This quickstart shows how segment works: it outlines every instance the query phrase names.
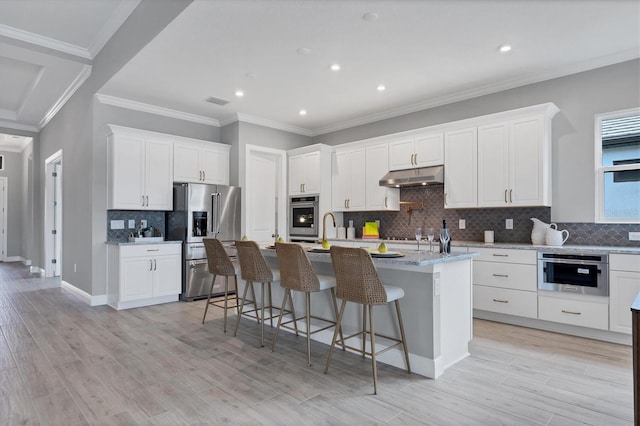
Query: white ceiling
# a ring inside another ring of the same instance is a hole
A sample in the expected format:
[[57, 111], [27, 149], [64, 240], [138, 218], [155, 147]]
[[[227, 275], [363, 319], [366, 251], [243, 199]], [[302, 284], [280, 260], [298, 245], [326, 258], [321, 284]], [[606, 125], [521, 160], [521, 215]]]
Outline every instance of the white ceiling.
[[[640, 57], [640, 2], [636, 0], [466, 0], [345, 0], [341, 1], [315, 0], [196, 0], [100, 90], [103, 101], [220, 125], [238, 119], [314, 135], [459, 100]], [[137, 4], [139, 0], [0, 0], [0, 125], [13, 124], [14, 128], [40, 129], [88, 74], [91, 60]], [[211, 96], [231, 101], [222, 107], [204, 101]], [[508, 54], [498, 53], [497, 47], [506, 42], [514, 47]], [[378, 14], [378, 20], [366, 21], [362, 16], [369, 12]], [[328, 70], [331, 63], [339, 63], [342, 68], [338, 73]], [[240, 88], [246, 93], [242, 99], [233, 94]], [[387, 91], [377, 92], [377, 84], [386, 84]], [[297, 113], [302, 107], [309, 112], [304, 118]], [[298, 54], [300, 47], [311, 50], [305, 55]]]

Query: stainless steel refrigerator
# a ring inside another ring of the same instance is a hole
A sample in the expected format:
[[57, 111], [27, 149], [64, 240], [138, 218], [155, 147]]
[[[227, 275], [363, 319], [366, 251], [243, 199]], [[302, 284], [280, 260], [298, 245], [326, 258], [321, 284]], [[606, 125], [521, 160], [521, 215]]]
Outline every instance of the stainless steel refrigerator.
[[[207, 297], [210, 288], [212, 275], [208, 273], [206, 254], [202, 238], [217, 238], [224, 242], [230, 242], [241, 239], [241, 187], [188, 183], [175, 183], [173, 189], [173, 202], [174, 208], [172, 212], [167, 212], [165, 236], [170, 240], [183, 240], [183, 258], [182, 289], [181, 300], [190, 301]], [[218, 277], [214, 286], [214, 294], [224, 293], [224, 277]], [[230, 279], [230, 292], [232, 285], [234, 292], [237, 284]]]

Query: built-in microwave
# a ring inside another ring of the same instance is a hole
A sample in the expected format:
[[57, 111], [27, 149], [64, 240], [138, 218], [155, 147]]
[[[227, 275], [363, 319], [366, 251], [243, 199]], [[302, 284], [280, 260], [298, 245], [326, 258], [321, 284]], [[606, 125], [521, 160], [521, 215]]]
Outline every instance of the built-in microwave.
[[318, 213], [319, 196], [305, 196], [303, 197], [290, 197], [289, 208], [289, 236], [294, 237], [318, 237], [319, 222]]
[[609, 296], [608, 271], [608, 255], [601, 253], [578, 253], [570, 251], [566, 252], [538, 252], [538, 290], [600, 296]]

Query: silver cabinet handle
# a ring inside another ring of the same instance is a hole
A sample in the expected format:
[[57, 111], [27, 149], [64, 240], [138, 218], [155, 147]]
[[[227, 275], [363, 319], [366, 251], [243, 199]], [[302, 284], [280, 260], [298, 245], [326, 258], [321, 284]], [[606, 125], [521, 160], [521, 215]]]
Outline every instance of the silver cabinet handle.
[[415, 165], [418, 165], [418, 163], [417, 159], [418, 153], [415, 153], [414, 156]]
[[302, 185], [302, 192], [306, 192], [306, 187], [305, 189], [306, 184], [304, 182]]
[[161, 250], [159, 249], [148, 249], [145, 251], [150, 252], [156, 252]]
[[560, 311], [563, 313], [565, 313], [575, 315], [581, 315], [581, 312], [577, 312], [569, 311], [563, 309], [563, 310]]
[[141, 197], [141, 206], [145, 206], [145, 197], [143, 194]]
[[493, 301], [499, 303], [509, 303], [508, 300], [504, 300], [496, 299], [494, 297]]
[[506, 274], [495, 274], [494, 272], [493, 276], [496, 277], [504, 277], [506, 278], [510, 276]]
[[494, 254], [496, 253], [492, 254], [492, 256], [497, 257], [508, 257], [508, 254]]
[[146, 206], [149, 206], [149, 197], [147, 194], [146, 199]]
[[347, 208], [347, 199], [345, 199], [344, 202], [344, 208]]
[[206, 172], [204, 171], [202, 171], [203, 181], [207, 180], [206, 179]]
[[512, 197], [513, 189], [510, 189], [509, 193], [509, 197], [510, 203], [513, 203]]
[[150, 269], [148, 270], [152, 271], [153, 269], [153, 261], [154, 260], [150, 259]]
[[505, 203], [508, 203], [507, 197], [507, 193], [508, 191], [509, 190], [505, 189], [504, 194], [504, 199]]
[[154, 271], [157, 270], [157, 262], [155, 258], [153, 261]]
[[388, 198], [386, 195], [384, 199], [384, 205], [386, 209], [388, 206]]

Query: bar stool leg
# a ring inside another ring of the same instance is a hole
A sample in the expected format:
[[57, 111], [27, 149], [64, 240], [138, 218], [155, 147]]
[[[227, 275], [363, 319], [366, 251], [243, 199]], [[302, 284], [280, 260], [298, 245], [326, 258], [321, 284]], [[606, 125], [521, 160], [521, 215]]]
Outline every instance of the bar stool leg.
[[372, 304], [369, 308], [370, 333], [371, 337], [371, 353], [372, 365], [374, 388], [374, 395], [377, 395], [377, 370], [375, 344], [374, 316], [372, 310], [373, 307]]
[[262, 318], [261, 327], [261, 347], [264, 347], [264, 318], [265, 292], [265, 284], [263, 281], [261, 284], [261, 320]]
[[223, 332], [226, 333], [227, 323], [227, 318], [228, 298], [228, 276], [225, 276], [225, 282], [224, 303], [224, 315], [223, 328]]
[[268, 290], [269, 306], [270, 326], [273, 327], [273, 317], [272, 306], [273, 308], [272, 295], [271, 282], [269, 282], [268, 285]]
[[[332, 355], [335, 345], [337, 336], [341, 329], [341, 322], [344, 312], [346, 304], [346, 300], [342, 299], [341, 305], [337, 320], [337, 322], [331, 344], [327, 359], [327, 361], [324, 373], [327, 374], [328, 372]], [[344, 345], [344, 340], [343, 343]]]
[[235, 289], [235, 300], [236, 314], [239, 315], [240, 311], [239, 301], [239, 297], [238, 280], [237, 275], [234, 275]]
[[244, 305], [246, 300], [246, 296], [249, 286], [251, 286], [253, 292], [253, 287], [252, 282], [248, 281], [245, 284], [245, 289], [244, 289], [242, 298], [239, 310], [235, 328], [234, 331], [234, 338], [237, 334], [237, 332], [242, 314], [244, 309]]
[[[330, 290], [331, 292], [331, 297], [334, 309], [334, 312], [336, 320], [336, 326], [337, 328], [338, 309], [335, 291], [335, 288], [332, 287]], [[342, 347], [343, 351], [346, 350], [344, 340], [342, 329], [340, 331], [340, 338], [342, 343]]]
[[[204, 313], [202, 321], [202, 324], [204, 324], [206, 316], [210, 303], [211, 295], [215, 281], [216, 277], [216, 275], [213, 275], [209, 293], [207, 300], [207, 302]], [[226, 331], [226, 325], [225, 327], [225, 333]]]
[[299, 332], [297, 326], [297, 321], [296, 317], [295, 310], [292, 297], [292, 293], [289, 289], [289, 299], [291, 312], [293, 319], [294, 329], [297, 337], [298, 335], [299, 337]]
[[401, 334], [403, 348], [405, 356], [406, 364], [408, 373], [411, 373], [409, 358], [407, 346], [404, 329], [400, 307], [399, 300], [395, 300], [395, 304], [398, 318], [399, 326]]
[[362, 357], [365, 358], [366, 346], [366, 338], [367, 332], [366, 334], [367, 310], [367, 305], [363, 303], [362, 334]]
[[[254, 283], [252, 282], [249, 284], [251, 285], [250, 290], [252, 294], [253, 299], [253, 303], [255, 308], [256, 317], [258, 324], [260, 324], [262, 320], [258, 316], [257, 314], [258, 312], [257, 300], [255, 292]], [[243, 303], [244, 305], [244, 300]]]
[[272, 342], [271, 352], [272, 351], [273, 352], [274, 351], [277, 340], [279, 333], [284, 312], [288, 296], [289, 298], [290, 296], [290, 290], [286, 288], [285, 293], [283, 299], [281, 308], [276, 328]]
[[311, 367], [311, 345], [310, 341], [311, 341], [310, 337], [311, 333], [310, 326], [310, 311], [311, 307], [310, 302], [310, 292], [305, 292], [306, 304], [306, 326], [307, 348], [308, 366]]

